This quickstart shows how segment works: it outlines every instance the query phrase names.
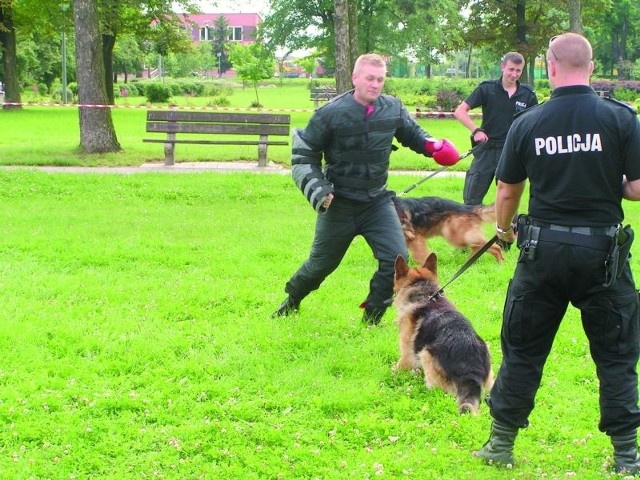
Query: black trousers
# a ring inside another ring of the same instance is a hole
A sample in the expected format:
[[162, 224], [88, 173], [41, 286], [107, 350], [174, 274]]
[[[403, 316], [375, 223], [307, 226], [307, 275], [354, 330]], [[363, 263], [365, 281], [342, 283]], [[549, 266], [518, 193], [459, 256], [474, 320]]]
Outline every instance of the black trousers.
[[600, 419], [599, 430], [609, 435], [629, 433], [640, 425], [640, 411], [638, 407], [638, 378], [636, 369], [639, 356], [639, 321], [638, 296], [628, 261], [622, 275], [613, 286], [606, 288], [602, 286], [605, 280], [604, 262], [607, 252], [579, 246], [539, 241], [535, 259], [531, 261], [522, 251], [514, 275], [510, 283], [504, 308], [501, 338], [503, 358], [497, 378], [488, 400], [493, 418], [514, 427], [524, 427], [533, 408], [536, 393], [540, 385], [544, 366], [569, 302], [581, 311], [582, 326], [586, 335], [599, 382]]
[[463, 191], [463, 200], [465, 205], [481, 205], [494, 179], [496, 170], [502, 151], [502, 147], [497, 147], [490, 145], [486, 145], [479, 149], [475, 154], [469, 169], [465, 176], [465, 181]]
[[287, 283], [285, 291], [300, 301], [312, 291], [318, 289], [327, 276], [337, 268], [355, 237], [362, 234], [378, 262], [378, 268], [371, 279], [369, 292], [366, 301], [369, 307], [383, 309], [387, 307], [386, 301], [392, 297], [395, 260], [399, 254], [407, 258], [407, 247], [396, 211], [389, 193], [366, 202], [358, 202], [336, 197], [328, 210], [317, 218], [314, 239], [309, 257]]

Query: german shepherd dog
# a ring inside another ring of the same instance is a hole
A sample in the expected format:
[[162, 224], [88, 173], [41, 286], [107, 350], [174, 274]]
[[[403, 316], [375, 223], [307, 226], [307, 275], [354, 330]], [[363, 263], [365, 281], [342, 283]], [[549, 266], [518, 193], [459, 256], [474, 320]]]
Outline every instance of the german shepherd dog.
[[[458, 248], [471, 248], [471, 257], [488, 242], [483, 230], [483, 222], [490, 222], [495, 223], [495, 209], [493, 205], [487, 206], [469, 206], [448, 199], [437, 197], [403, 198], [395, 197], [394, 202], [408, 247], [412, 257], [420, 265], [424, 264], [430, 252], [426, 240], [432, 237], [440, 235], [451, 245]], [[500, 246], [494, 243], [488, 250], [500, 264], [505, 260]]]
[[422, 368], [427, 388], [439, 387], [456, 397], [459, 413], [478, 413], [483, 388], [488, 391], [493, 385], [494, 378], [488, 346], [475, 331], [469, 320], [465, 317], [445, 298], [441, 294], [430, 299], [440, 288], [437, 277], [437, 256], [431, 252], [422, 267], [410, 268], [402, 256], [398, 256], [395, 263], [394, 293], [399, 331], [400, 358], [396, 365], [396, 370]]

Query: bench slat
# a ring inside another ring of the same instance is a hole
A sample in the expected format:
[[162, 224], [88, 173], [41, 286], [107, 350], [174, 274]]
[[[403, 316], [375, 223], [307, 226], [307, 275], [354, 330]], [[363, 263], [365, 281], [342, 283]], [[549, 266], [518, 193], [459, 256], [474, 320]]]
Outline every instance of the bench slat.
[[263, 124], [259, 125], [245, 124], [247, 125], [233, 124], [216, 124], [194, 123], [154, 122], [148, 122], [146, 128], [146, 132], [175, 133], [214, 134], [258, 135], [274, 135], [289, 136], [289, 125], [269, 125]]
[[168, 121], [191, 122], [210, 122], [261, 124], [290, 124], [290, 115], [286, 114], [246, 113], [212, 112], [195, 112], [169, 110], [165, 111], [147, 111], [147, 121]]
[[286, 146], [290, 144], [285, 141], [267, 141], [263, 142], [259, 141], [229, 140], [228, 141], [222, 140], [218, 141], [212, 140], [184, 140], [174, 139], [170, 140], [166, 139], [143, 139], [143, 142], [154, 143], [167, 143], [174, 144], [178, 143], [187, 144], [209, 144], [232, 145], [273, 145]]

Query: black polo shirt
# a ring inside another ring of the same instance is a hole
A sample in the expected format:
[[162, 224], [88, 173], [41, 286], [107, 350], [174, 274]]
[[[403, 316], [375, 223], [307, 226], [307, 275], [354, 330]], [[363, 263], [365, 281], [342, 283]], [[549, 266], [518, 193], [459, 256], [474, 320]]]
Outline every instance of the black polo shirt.
[[554, 90], [549, 100], [516, 116], [508, 135], [496, 173], [497, 179], [510, 184], [520, 183], [528, 178], [530, 183], [529, 214], [538, 220], [566, 225], [581, 226], [607, 226], [619, 223], [623, 220], [622, 199], [622, 179], [625, 174], [630, 181], [640, 179], [640, 125], [635, 110], [620, 102], [599, 97], [590, 86], [577, 85], [558, 88]]
[[510, 97], [502, 85], [502, 76], [500, 79], [484, 81], [473, 91], [465, 101], [472, 108], [482, 107], [482, 122], [481, 127], [489, 137], [491, 141], [504, 142], [509, 128], [513, 120], [513, 115], [539, 103], [537, 98], [530, 86], [517, 82], [516, 92]]

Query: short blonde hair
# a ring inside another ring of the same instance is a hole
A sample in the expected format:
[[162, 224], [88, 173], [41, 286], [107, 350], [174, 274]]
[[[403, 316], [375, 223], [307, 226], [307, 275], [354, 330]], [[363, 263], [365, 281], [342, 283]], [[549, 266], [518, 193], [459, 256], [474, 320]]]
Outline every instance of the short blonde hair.
[[379, 67], [384, 67], [386, 72], [386, 63], [383, 57], [378, 54], [373, 53], [364, 54], [359, 56], [355, 62], [353, 71], [355, 73], [359, 70], [361, 66], [365, 64], [372, 65]]

